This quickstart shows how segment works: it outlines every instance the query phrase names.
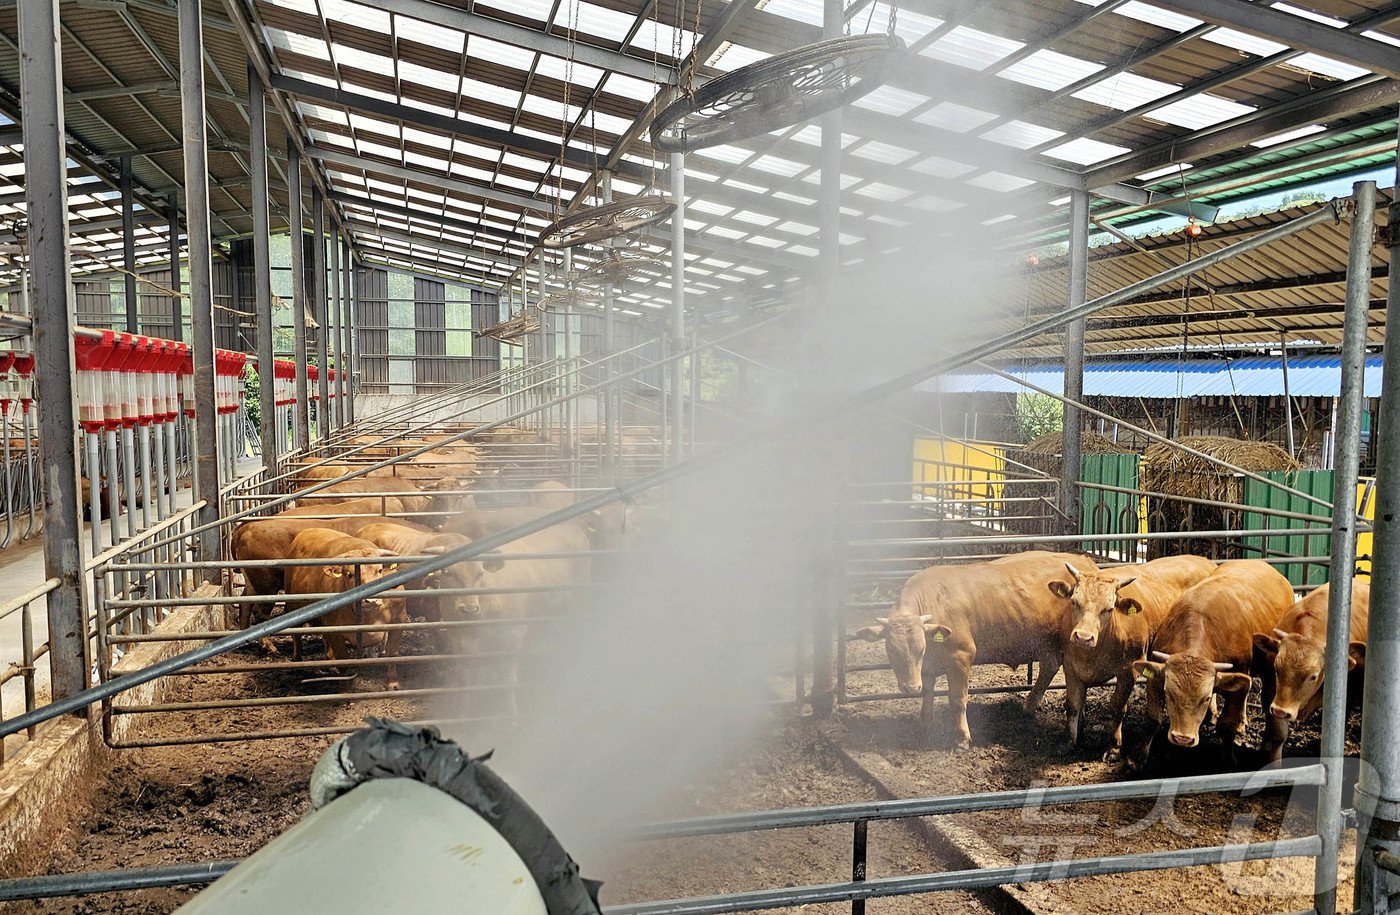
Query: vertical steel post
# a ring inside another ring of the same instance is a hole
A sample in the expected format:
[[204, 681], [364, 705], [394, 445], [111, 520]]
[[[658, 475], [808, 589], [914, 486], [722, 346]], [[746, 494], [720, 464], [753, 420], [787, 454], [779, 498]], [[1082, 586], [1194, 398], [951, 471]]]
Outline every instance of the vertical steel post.
[[352, 246], [347, 236], [343, 257], [346, 280], [345, 324], [346, 328], [345, 364], [346, 374], [344, 394], [346, 400], [347, 418], [350, 423], [355, 422], [355, 403], [354, 399], [358, 367], [357, 355], [360, 345], [356, 336], [358, 305], [358, 278], [354, 269]]
[[263, 462], [270, 478], [276, 475], [279, 456], [278, 447], [275, 367], [274, 332], [270, 283], [268, 160], [266, 125], [266, 92], [258, 71], [250, 61], [247, 67], [250, 129], [251, 200], [253, 229], [253, 291], [259, 388], [261, 400], [260, 429]]
[[91, 555], [95, 557], [102, 552], [101, 491], [100, 443], [97, 433], [84, 432], [83, 439], [89, 485], [89, 500]]
[[[1385, 349], [1377, 447], [1376, 505], [1373, 523], [1372, 582], [1364, 692], [1360, 776], [1354, 793], [1358, 829], [1354, 908], [1365, 915], [1389, 911], [1389, 896], [1400, 889], [1400, 877], [1376, 865], [1376, 853], [1400, 853], [1400, 717], [1393, 713], [1400, 705], [1400, 434], [1390, 434], [1400, 428], [1400, 346], [1388, 345]], [[1399, 194], [1390, 204], [1388, 224], [1392, 227], [1389, 242], [1390, 263], [1400, 263], [1400, 207]], [[1388, 280], [1387, 307], [1400, 313], [1400, 270], [1391, 269]], [[1400, 177], [1400, 154], [1397, 154], [1397, 177]]]
[[180, 77], [190, 275], [190, 287], [197, 450], [195, 473], [198, 489], [206, 503], [196, 521], [210, 527], [200, 535], [200, 558], [213, 561], [219, 557], [219, 533], [212, 523], [218, 518], [219, 472], [216, 453], [217, 422], [215, 409], [214, 338], [212, 303], [212, 259], [209, 204], [201, 0], [177, 0], [179, 35]]
[[57, 700], [79, 692], [87, 686], [86, 627], [79, 543], [79, 472], [75, 445], [76, 413], [72, 381], [76, 374], [72, 340], [75, 307], [68, 250], [67, 175], [58, 0], [23, 0], [18, 5], [19, 54], [24, 63], [21, 73], [26, 213], [29, 223], [30, 261], [33, 274], [33, 339], [37, 388], [44, 400], [39, 429], [43, 443], [44, 575], [60, 580], [58, 587], [47, 596], [52, 697]]
[[325, 207], [319, 185], [312, 184], [312, 197], [313, 284], [311, 292], [316, 323], [316, 355], [318, 367], [318, 404], [316, 414], [318, 438], [323, 440], [328, 437], [330, 429], [329, 416], [328, 328], [326, 289]]
[[132, 162], [130, 156], [123, 156], [120, 161], [120, 185], [122, 220], [125, 315], [126, 332], [138, 334], [139, 311], [136, 275], [135, 236]]
[[168, 224], [168, 255], [170, 275], [169, 288], [176, 293], [171, 300], [172, 340], [183, 341], [183, 301], [179, 294], [182, 284], [180, 250], [179, 212], [174, 193], [170, 194], [169, 201]]
[[1290, 456], [1295, 456], [1295, 444], [1293, 422], [1293, 406], [1291, 398], [1289, 369], [1286, 333], [1280, 332], [1280, 337], [1283, 383], [1283, 395], [1285, 400], [1286, 438], [1286, 446]]
[[104, 430], [106, 448], [107, 468], [107, 493], [110, 533], [110, 544], [114, 546], [121, 541], [120, 522], [120, 503], [121, 474], [118, 458], [117, 431], [107, 426]]
[[1345, 749], [1347, 664], [1350, 635], [1352, 589], [1356, 552], [1356, 501], [1364, 388], [1365, 351], [1370, 300], [1372, 250], [1375, 244], [1375, 182], [1355, 182], [1352, 200], [1354, 207], [1350, 236], [1343, 334], [1337, 459], [1334, 469], [1331, 552], [1332, 561], [1328, 599], [1327, 637], [1323, 674], [1322, 762], [1329, 772], [1318, 798], [1317, 821], [1322, 847], [1316, 860], [1314, 898], [1317, 912], [1336, 912], [1338, 857], [1342, 827], [1343, 758]]
[[[1082, 459], [1082, 419], [1080, 409], [1067, 402], [1063, 410], [1062, 466], [1060, 484], [1060, 504], [1064, 517], [1064, 533], [1074, 534], [1079, 527], [1081, 501], [1079, 487]], [[1067, 307], [1074, 308], [1086, 301], [1089, 221], [1089, 194], [1084, 191], [1071, 191], [1068, 296]], [[1064, 336], [1065, 356], [1064, 394], [1069, 401], [1080, 402], [1083, 398], [1086, 321], [1080, 320], [1068, 325]]]
[[[327, 309], [332, 332], [328, 351], [335, 358], [328, 360], [328, 365], [333, 361], [337, 371], [337, 376], [343, 375], [344, 365], [341, 357], [342, 347], [342, 329], [340, 243], [341, 239], [339, 232], [329, 232], [329, 273], [331, 293], [328, 299]], [[339, 395], [340, 382], [338, 377], [332, 390], [335, 408], [333, 412], [328, 408], [328, 421], [338, 428], [344, 426], [344, 400]]]
[[[678, 355], [685, 350], [685, 215], [686, 205], [684, 171], [684, 153], [673, 153], [670, 158], [671, 197], [676, 207], [672, 217], [670, 336], [670, 355]], [[672, 430], [670, 455], [673, 462], [680, 462], [684, 455], [684, 360], [678, 357], [669, 366], [670, 404], [669, 411], [672, 424]]]
[[[603, 381], [606, 386], [601, 400], [603, 413], [603, 434], [601, 443], [602, 473], [604, 478], [617, 483], [617, 470], [614, 458], [614, 429], [619, 398], [618, 390], [614, 380], [617, 373], [613, 357], [615, 350], [615, 289], [610, 279], [605, 282], [603, 289], [603, 344], [602, 348], [604, 363]], [[603, 204], [609, 204], [613, 201], [611, 171], [604, 169], [600, 176], [600, 191]], [[608, 240], [604, 245], [605, 257], [612, 246]]]
[[304, 222], [301, 193], [301, 176], [300, 155], [294, 142], [289, 138], [287, 147], [288, 213], [291, 238], [292, 312], [295, 370], [292, 441], [293, 451], [306, 449], [310, 425], [305, 315], [306, 303], [303, 226]]

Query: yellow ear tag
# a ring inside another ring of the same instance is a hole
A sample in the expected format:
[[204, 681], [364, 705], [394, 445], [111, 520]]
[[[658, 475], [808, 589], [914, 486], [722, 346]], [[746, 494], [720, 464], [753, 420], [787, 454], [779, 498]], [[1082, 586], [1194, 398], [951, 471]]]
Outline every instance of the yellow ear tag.
[[1154, 670], [1150, 667], [1144, 669], [1143, 673], [1144, 679], [1152, 679], [1154, 676]]
[[945, 642], [945, 637], [943, 633], [939, 632], [940, 633], [935, 633], [933, 637], [935, 642]]
[[1126, 609], [1126, 615], [1132, 615], [1138, 613], [1138, 609], [1136, 605], [1129, 605]]

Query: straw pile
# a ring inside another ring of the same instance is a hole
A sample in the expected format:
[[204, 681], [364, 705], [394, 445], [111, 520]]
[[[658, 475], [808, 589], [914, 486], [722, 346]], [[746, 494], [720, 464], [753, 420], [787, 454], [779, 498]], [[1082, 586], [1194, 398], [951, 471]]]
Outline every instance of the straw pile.
[[[1214, 500], [1243, 505], [1244, 479], [1237, 474], [1201, 457], [1183, 452], [1168, 445], [1157, 443], [1145, 449], [1141, 471], [1141, 488], [1149, 492]], [[1216, 436], [1193, 436], [1180, 439], [1182, 444], [1250, 472], [1295, 471], [1303, 468], [1284, 449], [1272, 443], [1248, 441]], [[1169, 499], [1148, 497], [1148, 530], [1176, 532], [1239, 529], [1243, 510], [1185, 503]], [[1149, 541], [1149, 557], [1189, 552], [1217, 559], [1240, 558], [1243, 554], [1239, 547], [1219, 540], [1190, 540], [1174, 543]]]

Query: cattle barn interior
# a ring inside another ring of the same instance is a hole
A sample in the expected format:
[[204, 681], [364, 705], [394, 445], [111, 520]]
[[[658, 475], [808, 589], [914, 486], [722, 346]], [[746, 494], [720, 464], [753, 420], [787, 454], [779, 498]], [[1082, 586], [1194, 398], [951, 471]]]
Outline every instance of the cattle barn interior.
[[1400, 355], [1385, 348], [1399, 215], [1400, 3], [1354, 0], [13, 0], [0, 20], [0, 908], [43, 913], [448, 911], [638, 915], [747, 912], [1374, 913], [1393, 911], [1400, 884], [1400, 434]]

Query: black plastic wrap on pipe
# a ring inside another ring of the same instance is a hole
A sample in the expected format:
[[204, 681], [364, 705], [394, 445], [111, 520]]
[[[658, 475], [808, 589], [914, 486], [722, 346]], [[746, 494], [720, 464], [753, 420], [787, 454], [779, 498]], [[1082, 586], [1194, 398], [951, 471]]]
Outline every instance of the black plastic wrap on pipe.
[[318, 808], [366, 781], [376, 778], [410, 778], [439, 789], [482, 816], [516, 851], [534, 878], [549, 915], [601, 915], [597, 895], [601, 883], [581, 878], [577, 865], [532, 808], [513, 789], [484, 764], [491, 754], [472, 759], [456, 743], [442, 738], [434, 727], [413, 728], [397, 722], [370, 717], [367, 728], [346, 737], [329, 748], [311, 776], [312, 805]]

